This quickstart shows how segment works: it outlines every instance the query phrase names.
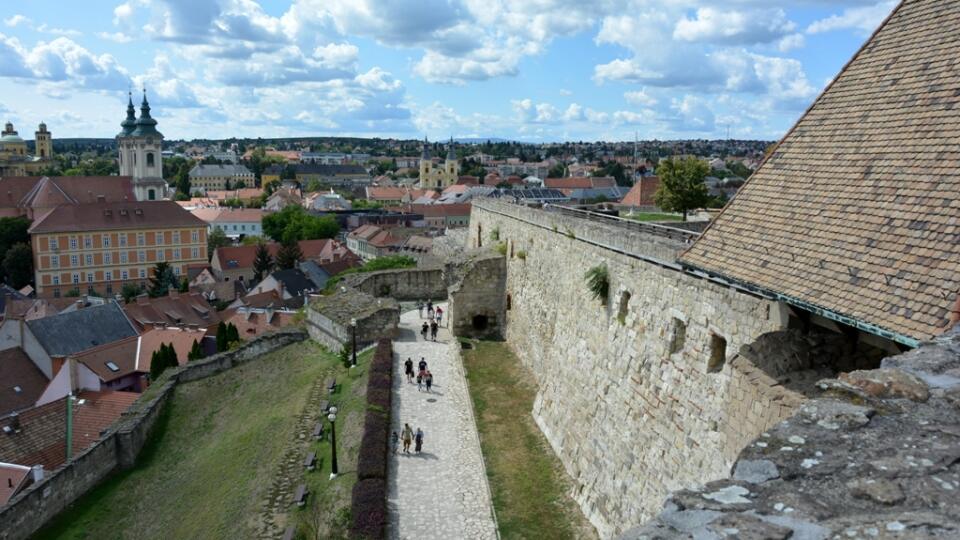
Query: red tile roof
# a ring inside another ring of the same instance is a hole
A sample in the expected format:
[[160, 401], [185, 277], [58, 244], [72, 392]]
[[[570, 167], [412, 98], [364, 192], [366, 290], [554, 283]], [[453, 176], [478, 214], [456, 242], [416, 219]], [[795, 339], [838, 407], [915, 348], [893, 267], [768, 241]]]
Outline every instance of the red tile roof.
[[3, 507], [27, 482], [30, 472], [30, 467], [19, 465], [4, 463], [0, 463], [0, 507]]
[[[217, 248], [214, 254], [220, 264], [221, 269], [228, 270], [252, 268], [255, 260], [257, 245], [247, 245], [245, 246], [232, 246]], [[345, 246], [335, 240], [330, 239], [300, 240], [299, 245], [305, 259], [313, 259], [325, 261], [336, 260], [350, 253]], [[275, 257], [280, 247], [279, 243], [271, 242], [266, 245], [272, 256]], [[227, 263], [235, 260], [234, 264]]]
[[187, 363], [189, 354], [195, 341], [202, 344], [206, 331], [202, 329], [170, 328], [156, 328], [145, 333], [140, 337], [139, 356], [137, 362], [137, 371], [149, 373], [151, 366], [152, 355], [164, 344], [172, 345], [176, 353], [179, 366]]
[[[101, 379], [105, 383], [124, 377], [138, 371], [145, 371], [137, 368], [137, 350], [139, 342], [139, 335], [126, 338], [89, 349], [71, 356], [74, 360], [83, 364]], [[114, 370], [111, 365], [117, 367]]]
[[135, 196], [131, 176], [98, 176], [74, 177], [65, 176], [61, 177], [0, 177], [0, 209], [50, 209], [62, 204], [75, 204], [94, 203], [101, 199], [110, 202], [135, 201]]
[[239, 309], [232, 314], [227, 322], [234, 324], [237, 328], [241, 339], [247, 340], [264, 333], [274, 331], [291, 324], [295, 313], [289, 312], [281, 312], [269, 310], [253, 310]]
[[137, 297], [134, 302], [123, 305], [124, 310], [129, 318], [137, 324], [138, 328], [142, 330], [157, 326], [187, 326], [192, 325], [205, 329], [219, 324], [220, 320], [219, 314], [206, 300], [200, 293], [180, 293], [173, 291], [168, 296], [153, 298], [143, 295]]
[[621, 205], [633, 207], [644, 207], [655, 206], [654, 195], [659, 187], [660, 181], [658, 177], [654, 176], [640, 178], [621, 201]]
[[548, 188], [563, 189], [584, 189], [589, 188], [612, 187], [616, 185], [615, 179], [611, 177], [596, 177], [588, 176], [585, 177], [548, 178], [544, 180], [544, 187]]
[[132, 202], [101, 203], [59, 206], [33, 224], [30, 229], [30, 234], [56, 232], [84, 232], [96, 230], [115, 230], [149, 228], [157, 229], [181, 227], [206, 227], [206, 223], [172, 201], [144, 201]]
[[21, 348], [17, 347], [0, 351], [0, 416], [16, 411], [32, 407], [43, 392], [49, 382], [47, 378]]

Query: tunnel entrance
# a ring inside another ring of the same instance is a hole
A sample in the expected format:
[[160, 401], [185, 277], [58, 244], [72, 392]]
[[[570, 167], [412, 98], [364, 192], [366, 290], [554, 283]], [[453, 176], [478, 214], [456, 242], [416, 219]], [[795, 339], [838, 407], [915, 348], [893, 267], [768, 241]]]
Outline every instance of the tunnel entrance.
[[472, 328], [477, 331], [487, 331], [489, 324], [489, 320], [487, 315], [475, 315], [472, 319]]

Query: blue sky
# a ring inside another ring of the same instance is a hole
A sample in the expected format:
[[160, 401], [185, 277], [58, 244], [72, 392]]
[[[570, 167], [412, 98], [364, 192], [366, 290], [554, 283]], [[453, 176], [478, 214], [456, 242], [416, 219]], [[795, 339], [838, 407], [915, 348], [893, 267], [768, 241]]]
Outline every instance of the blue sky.
[[57, 137], [112, 137], [123, 119], [127, 89], [146, 87], [159, 127], [168, 139], [327, 135], [422, 137], [501, 137], [527, 141], [600, 140], [699, 138], [733, 138], [779, 139], [896, 4], [894, 0], [602, 0], [174, 0], [83, 1], [33, 0], [0, 4], [0, 117], [11, 120], [28, 137], [42, 119]]

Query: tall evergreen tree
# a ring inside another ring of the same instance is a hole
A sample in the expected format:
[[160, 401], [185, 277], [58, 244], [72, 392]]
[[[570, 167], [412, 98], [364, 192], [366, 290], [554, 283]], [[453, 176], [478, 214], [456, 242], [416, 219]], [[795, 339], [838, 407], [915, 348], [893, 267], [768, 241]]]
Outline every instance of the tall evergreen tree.
[[239, 342], [240, 340], [238, 330], [236, 326], [232, 322], [227, 326], [227, 330], [228, 346], [232, 343]]
[[255, 259], [253, 264], [254, 268], [254, 281], [259, 282], [271, 272], [275, 263], [265, 243], [262, 241], [258, 243], [255, 255]]
[[179, 288], [180, 283], [172, 268], [167, 262], [162, 261], [155, 264], [153, 275], [150, 277], [149, 294], [152, 297], [158, 297], [166, 295], [170, 286]]
[[216, 339], [217, 351], [220, 352], [226, 351], [228, 348], [228, 335], [227, 326], [222, 320], [217, 327]]
[[190, 351], [188, 355], [188, 362], [200, 359], [204, 356], [202, 348], [200, 344], [197, 340], [194, 340], [193, 344]]
[[287, 269], [294, 268], [299, 261], [303, 259], [303, 254], [299, 246], [298, 242], [289, 235], [285, 235], [284, 241], [277, 253], [276, 262], [277, 267], [281, 269]]

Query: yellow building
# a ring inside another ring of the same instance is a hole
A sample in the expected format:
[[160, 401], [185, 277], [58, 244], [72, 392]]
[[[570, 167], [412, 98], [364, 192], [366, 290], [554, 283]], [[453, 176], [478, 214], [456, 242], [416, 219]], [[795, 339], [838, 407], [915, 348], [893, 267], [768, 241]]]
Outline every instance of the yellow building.
[[49, 165], [53, 154], [52, 143], [52, 136], [44, 123], [40, 124], [38, 130], [35, 134], [35, 155], [28, 154], [26, 143], [18, 134], [11, 122], [7, 122], [4, 129], [0, 135], [0, 176], [22, 176], [35, 175], [41, 170]]
[[95, 292], [103, 295], [118, 294], [126, 283], [147, 287], [156, 262], [167, 262], [178, 276], [187, 276], [187, 267], [207, 264], [207, 224], [172, 201], [128, 201], [59, 206], [34, 223], [30, 229], [34, 260], [36, 290], [39, 297], [61, 297], [74, 290], [82, 293]]
[[425, 137], [420, 164], [420, 187], [423, 189], [443, 189], [456, 183], [459, 176], [459, 164], [457, 160], [452, 137], [449, 144], [446, 159], [442, 167], [435, 167], [431, 158], [429, 144]]

